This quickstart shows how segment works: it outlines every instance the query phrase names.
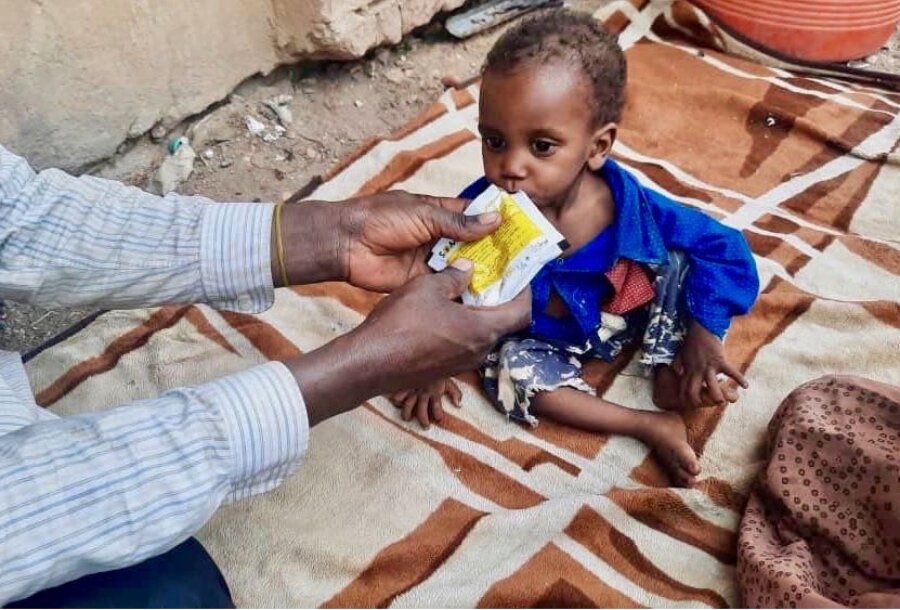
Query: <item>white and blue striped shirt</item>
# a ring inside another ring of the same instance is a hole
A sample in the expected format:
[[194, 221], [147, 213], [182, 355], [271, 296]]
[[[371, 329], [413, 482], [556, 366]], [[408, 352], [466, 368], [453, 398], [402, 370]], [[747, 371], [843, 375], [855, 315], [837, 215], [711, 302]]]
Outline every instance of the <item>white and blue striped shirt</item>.
[[[201, 386], [170, 391], [155, 399], [141, 401], [91, 415], [59, 418], [36, 405], [19, 355], [0, 350], [0, 605], [86, 574], [127, 566], [168, 550], [196, 532], [223, 502], [272, 489], [291, 473], [308, 446], [308, 420], [297, 383], [284, 365], [272, 362]], [[203, 198], [172, 195], [160, 198], [121, 184], [90, 177], [75, 178], [53, 169], [36, 174], [24, 160], [0, 146], [0, 298], [51, 306], [137, 307], [168, 303], [206, 302], [216, 307], [255, 312], [270, 307], [275, 296], [270, 268], [270, 233], [273, 207], [269, 204], [217, 204]]]

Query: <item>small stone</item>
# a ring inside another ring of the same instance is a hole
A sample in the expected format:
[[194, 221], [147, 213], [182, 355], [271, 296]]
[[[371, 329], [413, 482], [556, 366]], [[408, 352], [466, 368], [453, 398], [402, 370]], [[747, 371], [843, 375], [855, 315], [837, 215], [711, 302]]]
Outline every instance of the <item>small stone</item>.
[[318, 157], [318, 153], [315, 148], [314, 148], [310, 146], [305, 151], [305, 156], [310, 159], [317, 159]]
[[362, 101], [360, 100], [355, 100], [354, 102], [354, 106], [358, 108], [360, 108], [364, 105]]
[[384, 78], [390, 82], [397, 84], [401, 84], [404, 80], [404, 75], [403, 71], [393, 66], [384, 72]]
[[230, 159], [225, 159], [220, 162], [219, 167], [222, 168], [227, 168], [232, 166], [234, 162]]
[[203, 157], [208, 160], [213, 158], [215, 154], [213, 150], [210, 148], [206, 148], [203, 153]]
[[160, 124], [155, 126], [150, 132], [150, 136], [153, 141], [158, 143], [164, 139], [167, 134], [167, 130], [164, 126]]
[[245, 124], [249, 133], [255, 136], [262, 134], [265, 130], [265, 125], [260, 121], [253, 116], [247, 115], [245, 118]]
[[293, 116], [290, 106], [293, 100], [293, 96], [284, 94], [273, 97], [264, 104], [274, 112], [279, 122], [285, 127], [293, 122]]

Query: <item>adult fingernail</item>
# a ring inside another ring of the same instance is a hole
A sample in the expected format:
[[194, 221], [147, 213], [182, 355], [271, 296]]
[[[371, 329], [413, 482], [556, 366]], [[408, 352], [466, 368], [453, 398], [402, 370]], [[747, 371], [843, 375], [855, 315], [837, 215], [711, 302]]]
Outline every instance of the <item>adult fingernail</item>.
[[500, 218], [499, 213], [495, 212], [489, 212], [478, 215], [479, 222], [486, 225], [495, 224]]
[[461, 271], [466, 272], [470, 271], [473, 267], [473, 263], [471, 260], [463, 258], [458, 258], [450, 265], [454, 268]]

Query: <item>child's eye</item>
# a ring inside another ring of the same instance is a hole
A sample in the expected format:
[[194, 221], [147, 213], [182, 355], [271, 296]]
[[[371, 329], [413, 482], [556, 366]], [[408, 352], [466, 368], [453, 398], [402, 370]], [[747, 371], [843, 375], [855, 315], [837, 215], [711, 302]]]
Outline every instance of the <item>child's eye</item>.
[[531, 145], [533, 152], [537, 155], [542, 156], [546, 156], [553, 153], [557, 146], [554, 142], [549, 141], [545, 140], [534, 140]]
[[503, 139], [497, 136], [484, 136], [483, 141], [485, 145], [489, 150], [496, 151], [502, 149], [504, 144]]

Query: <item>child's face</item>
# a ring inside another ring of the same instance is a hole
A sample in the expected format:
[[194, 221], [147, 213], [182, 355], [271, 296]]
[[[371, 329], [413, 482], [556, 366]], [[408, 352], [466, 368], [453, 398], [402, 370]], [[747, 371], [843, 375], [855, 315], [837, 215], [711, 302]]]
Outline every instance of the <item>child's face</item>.
[[615, 124], [595, 127], [591, 109], [592, 97], [589, 87], [580, 73], [569, 66], [548, 64], [522, 67], [508, 74], [488, 70], [483, 76], [481, 88], [479, 127], [482, 137], [482, 153], [486, 176], [495, 185], [510, 192], [523, 191], [541, 208], [560, 207], [570, 199], [584, 169], [599, 169], [608, 153], [615, 135]]

